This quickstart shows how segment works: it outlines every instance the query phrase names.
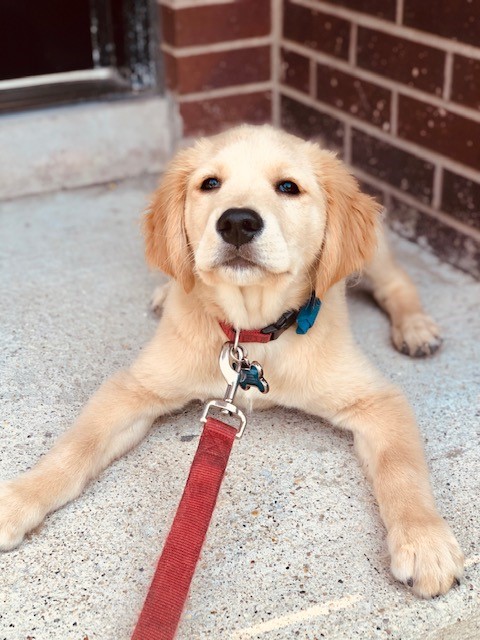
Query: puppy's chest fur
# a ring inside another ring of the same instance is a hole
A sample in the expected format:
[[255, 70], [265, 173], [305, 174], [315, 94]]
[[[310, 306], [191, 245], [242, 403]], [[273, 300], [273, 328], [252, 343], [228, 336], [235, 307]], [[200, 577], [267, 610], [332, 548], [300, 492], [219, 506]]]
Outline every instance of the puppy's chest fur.
[[[325, 388], [331, 385], [332, 367], [326, 365], [341, 358], [344, 342], [349, 339], [348, 320], [345, 298], [344, 286], [339, 284], [331, 289], [325, 297], [319, 314], [313, 326], [306, 335], [297, 335], [293, 325], [276, 339], [266, 344], [252, 343], [243, 344], [249, 360], [258, 362], [262, 367], [270, 389], [269, 394], [263, 394], [253, 387], [246, 392], [239, 388], [235, 400], [238, 405], [247, 409], [262, 409], [275, 405], [310, 410], [308, 398], [321, 396]], [[178, 384], [191, 396], [203, 401], [213, 398], [223, 398], [227, 385], [219, 365], [219, 356], [222, 346], [227, 340], [219, 324], [219, 319], [226, 310], [226, 305], [222, 304], [224, 311], [219, 310], [219, 305], [211, 302], [214, 296], [212, 291], [202, 291], [201, 297], [197, 291], [187, 294], [173, 282], [165, 302], [164, 315], [159, 326], [152, 354], [152, 374], [157, 385], [163, 376], [160, 372], [165, 367], [173, 369]], [[253, 314], [254, 320], [247, 318], [249, 323], [246, 328], [252, 328], [254, 322], [258, 321], [257, 329], [265, 326], [272, 317], [262, 314], [260, 305], [258, 313]], [[279, 306], [278, 317], [288, 308], [294, 308], [298, 303], [295, 299]], [[235, 313], [230, 306], [228, 319], [232, 324]]]

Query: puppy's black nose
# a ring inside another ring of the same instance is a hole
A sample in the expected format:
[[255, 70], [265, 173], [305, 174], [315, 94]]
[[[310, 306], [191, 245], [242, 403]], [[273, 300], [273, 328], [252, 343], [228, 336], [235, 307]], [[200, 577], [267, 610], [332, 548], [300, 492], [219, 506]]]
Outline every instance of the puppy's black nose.
[[232, 208], [225, 211], [218, 220], [216, 226], [217, 231], [221, 236], [225, 242], [233, 245], [237, 248], [251, 241], [254, 237], [260, 233], [264, 226], [263, 221], [259, 214], [253, 210], [244, 208]]

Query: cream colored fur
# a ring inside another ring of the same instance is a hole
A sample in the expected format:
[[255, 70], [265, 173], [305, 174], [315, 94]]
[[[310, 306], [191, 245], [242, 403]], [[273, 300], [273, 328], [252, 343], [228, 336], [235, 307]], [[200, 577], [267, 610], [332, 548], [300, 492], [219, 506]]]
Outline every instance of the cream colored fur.
[[[431, 491], [421, 440], [412, 412], [399, 389], [382, 378], [357, 347], [349, 330], [344, 278], [370, 262], [367, 272], [374, 284], [374, 294], [391, 317], [394, 343], [411, 352], [435, 350], [437, 328], [423, 311], [412, 283], [394, 262], [378, 222], [379, 208], [372, 199], [359, 192], [356, 182], [334, 156], [316, 146], [268, 127], [244, 126], [199, 143], [177, 154], [165, 175], [144, 221], [148, 262], [172, 276], [172, 282], [156, 293], [155, 304], [165, 306], [157, 332], [130, 369], [114, 376], [97, 391], [75, 423], [31, 470], [0, 487], [0, 549], [7, 550], [18, 546], [27, 532], [38, 526], [47, 514], [78, 496], [88, 482], [98, 475], [108, 464], [141, 441], [156, 417], [179, 408], [191, 400], [223, 396], [225, 384], [218, 367], [218, 355], [225, 338], [218, 324], [221, 319], [243, 329], [262, 327], [276, 320], [285, 310], [302, 305], [313, 287], [324, 302], [316, 323], [307, 335], [298, 336], [292, 328], [271, 344], [248, 344], [249, 357], [262, 363], [271, 391], [266, 397], [250, 390], [248, 398], [255, 411], [277, 404], [321, 416], [335, 425], [353, 431], [358, 454], [373, 485], [387, 533], [394, 577], [411, 585], [415, 593], [426, 598], [447, 592], [462, 573], [463, 556], [449, 527], [438, 514]], [[262, 216], [265, 226], [261, 234], [239, 250], [250, 266], [236, 267], [227, 265], [232, 249], [214, 228], [222, 212], [231, 207], [250, 207]], [[297, 182], [302, 192], [295, 197], [279, 193], [274, 186], [286, 179]], [[211, 175], [221, 180], [221, 188], [205, 192], [199, 186]], [[244, 406], [247, 393], [240, 390], [235, 401]]]

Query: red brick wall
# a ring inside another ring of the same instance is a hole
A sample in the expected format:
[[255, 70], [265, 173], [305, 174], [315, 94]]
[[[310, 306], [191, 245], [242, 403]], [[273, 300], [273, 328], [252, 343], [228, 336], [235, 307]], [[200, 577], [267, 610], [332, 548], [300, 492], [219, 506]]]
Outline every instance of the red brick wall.
[[284, 0], [281, 45], [281, 78], [278, 92], [282, 126], [307, 137], [322, 137], [326, 144], [337, 149], [365, 186], [385, 203], [391, 224], [399, 233], [428, 247], [440, 256], [475, 276], [480, 277], [480, 0], [438, 0], [434, 3], [413, 0]]
[[159, 0], [163, 50], [167, 85], [177, 100], [186, 136], [213, 132], [239, 122], [273, 122], [308, 138], [322, 138], [325, 144], [337, 150], [367, 189], [385, 203], [391, 224], [399, 233], [418, 242], [476, 277], [480, 277], [480, 0], [437, 0], [433, 2], [410, 0]]
[[272, 118], [272, 25], [270, 0], [244, 0], [216, 2], [212, 0], [161, 0], [159, 6], [166, 81], [167, 86], [176, 96], [183, 122], [184, 134], [188, 136], [201, 133], [212, 133], [233, 124], [244, 121], [254, 123], [270, 122]]

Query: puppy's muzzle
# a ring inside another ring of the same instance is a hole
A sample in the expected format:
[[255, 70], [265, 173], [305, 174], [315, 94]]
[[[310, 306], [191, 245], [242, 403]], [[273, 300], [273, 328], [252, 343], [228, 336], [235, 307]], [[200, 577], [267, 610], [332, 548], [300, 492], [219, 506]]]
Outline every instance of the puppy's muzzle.
[[252, 241], [254, 237], [261, 233], [264, 226], [261, 216], [254, 210], [243, 208], [232, 208], [227, 210], [221, 215], [216, 224], [216, 229], [224, 241], [238, 248], [243, 245]]

